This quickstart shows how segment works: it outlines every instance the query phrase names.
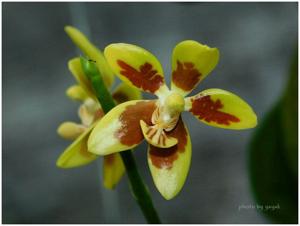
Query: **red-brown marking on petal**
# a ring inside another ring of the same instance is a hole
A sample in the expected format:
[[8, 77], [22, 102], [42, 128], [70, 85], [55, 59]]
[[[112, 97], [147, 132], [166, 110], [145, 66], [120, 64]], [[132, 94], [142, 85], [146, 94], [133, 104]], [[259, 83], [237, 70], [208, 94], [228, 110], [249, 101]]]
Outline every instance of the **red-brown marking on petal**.
[[115, 154], [110, 154], [105, 156], [104, 157], [104, 164], [107, 165], [112, 165], [114, 163], [116, 155], [115, 157]]
[[190, 110], [194, 115], [198, 116], [199, 119], [204, 120], [208, 123], [212, 121], [223, 125], [231, 125], [229, 124], [233, 122], [235, 123], [240, 122], [240, 119], [233, 115], [224, 112], [218, 111], [223, 108], [223, 105], [219, 99], [218, 99], [214, 102], [209, 95], [206, 96], [201, 97], [194, 99], [192, 99], [192, 107]]
[[119, 72], [126, 77], [137, 87], [141, 88], [146, 91], [151, 91], [149, 92], [153, 93], [159, 89], [161, 85], [163, 85], [164, 81], [163, 77], [156, 72], [158, 71], [153, 69], [151, 64], [147, 62], [140, 66], [139, 70], [137, 70], [123, 61], [121, 60], [117, 60], [118, 65], [123, 69]]
[[177, 60], [177, 67], [175, 71], [173, 71], [172, 76], [172, 80], [175, 85], [185, 91], [189, 91], [193, 89], [196, 86], [200, 79], [201, 75], [201, 74], [198, 70], [194, 68], [194, 64], [190, 62], [186, 62], [182, 63], [181, 62]]
[[134, 105], [127, 106], [123, 113], [120, 115], [119, 120], [121, 121], [122, 125], [120, 129], [115, 133], [115, 136], [119, 139], [122, 144], [130, 146], [140, 143], [143, 139], [144, 137], [142, 131], [140, 127], [140, 120], [143, 120], [146, 124], [151, 125], [151, 117], [156, 107], [155, 101], [141, 101], [143, 102], [138, 102]]
[[178, 142], [175, 146], [168, 148], [159, 148], [152, 145], [149, 145], [150, 149], [149, 154], [152, 164], [156, 167], [160, 169], [166, 168], [167, 169], [171, 169], [173, 165], [173, 162], [178, 159], [179, 155], [179, 153], [183, 153], [185, 151], [185, 147], [187, 143], [187, 132], [185, 128], [181, 118], [180, 118], [175, 128], [175, 129], [168, 133], [167, 134], [167, 135], [172, 137], [177, 138]]
[[120, 91], [118, 92], [113, 93], [112, 98], [113, 96], [113, 98], [117, 103], [118, 104], [128, 101], [129, 101], [129, 97], [123, 92]]
[[104, 113], [102, 109], [98, 109], [95, 113], [94, 118], [94, 122], [98, 120], [99, 119], [101, 119], [104, 115]]

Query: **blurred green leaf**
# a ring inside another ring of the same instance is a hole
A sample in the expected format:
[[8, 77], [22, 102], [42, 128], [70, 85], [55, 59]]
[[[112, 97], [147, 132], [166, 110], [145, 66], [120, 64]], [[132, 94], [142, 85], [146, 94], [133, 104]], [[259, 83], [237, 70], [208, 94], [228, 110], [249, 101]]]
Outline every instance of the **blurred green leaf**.
[[[251, 186], [258, 205], [263, 206], [262, 213], [271, 219], [275, 223], [298, 223], [298, 60], [297, 55], [294, 57], [291, 70], [289, 83], [283, 97], [261, 121], [254, 135], [250, 145], [249, 156], [249, 165]], [[268, 206], [275, 209], [267, 209]]]
[[298, 52], [296, 52], [291, 66], [290, 74], [290, 78], [283, 98], [283, 102], [281, 118], [284, 137], [284, 141], [286, 158], [288, 162], [288, 165], [296, 177], [298, 174]]

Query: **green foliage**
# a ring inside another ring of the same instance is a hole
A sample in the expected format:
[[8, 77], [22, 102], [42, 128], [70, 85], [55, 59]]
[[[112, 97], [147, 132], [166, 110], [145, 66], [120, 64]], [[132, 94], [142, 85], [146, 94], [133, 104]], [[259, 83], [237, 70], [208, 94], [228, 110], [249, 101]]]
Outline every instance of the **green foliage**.
[[250, 179], [253, 192], [258, 205], [263, 206], [262, 213], [268, 217], [274, 223], [298, 223], [298, 98], [298, 53], [293, 59], [289, 83], [283, 96], [277, 104], [272, 109], [261, 121], [253, 138], [250, 145], [249, 156], [249, 161]]
[[298, 176], [298, 51], [293, 59], [290, 75], [290, 79], [284, 95], [282, 106], [282, 126], [284, 138], [285, 152], [286, 157], [288, 161], [288, 165], [293, 172], [295, 176]]

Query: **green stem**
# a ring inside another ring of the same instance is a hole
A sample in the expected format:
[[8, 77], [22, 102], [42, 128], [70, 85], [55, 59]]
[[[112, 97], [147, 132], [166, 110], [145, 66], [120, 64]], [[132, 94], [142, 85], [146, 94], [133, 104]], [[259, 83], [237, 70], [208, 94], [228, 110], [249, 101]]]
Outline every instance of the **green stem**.
[[[149, 192], [141, 177], [139, 172], [133, 155], [131, 150], [129, 150], [120, 152], [123, 162], [125, 166], [130, 183], [131, 190], [133, 195], [140, 207], [148, 223], [160, 223], [159, 217], [155, 209]], [[110, 93], [106, 87], [104, 83], [103, 79], [101, 75], [93, 61], [87, 60], [81, 56], [81, 65], [84, 72], [87, 76], [91, 82], [95, 92], [104, 112], [105, 113], [109, 112], [115, 105], [114, 101]]]

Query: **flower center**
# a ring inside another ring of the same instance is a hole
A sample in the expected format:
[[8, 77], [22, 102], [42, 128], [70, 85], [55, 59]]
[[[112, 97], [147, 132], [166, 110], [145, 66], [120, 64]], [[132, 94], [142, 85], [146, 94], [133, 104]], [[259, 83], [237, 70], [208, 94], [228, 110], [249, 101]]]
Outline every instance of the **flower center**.
[[144, 136], [149, 143], [155, 146], [165, 148], [173, 146], [177, 144], [177, 139], [172, 137], [167, 136], [166, 132], [173, 130], [177, 124], [180, 114], [184, 109], [184, 100], [182, 96], [177, 93], [173, 92], [165, 98], [160, 101], [158, 106], [153, 113], [151, 119], [152, 126], [148, 125], [142, 121], [141, 126]]
[[175, 93], [172, 93], [168, 96], [166, 98], [164, 102], [164, 104], [166, 107], [166, 113], [170, 115], [171, 117], [174, 116], [178, 116], [184, 109], [185, 101], [184, 103], [184, 98], [180, 94], [173, 92]]
[[184, 109], [184, 100], [182, 96], [180, 94], [173, 92], [165, 98], [154, 112], [152, 116], [152, 122], [153, 124], [158, 126], [160, 129], [164, 129], [166, 131], [171, 131], [176, 125], [179, 118], [180, 114]]

